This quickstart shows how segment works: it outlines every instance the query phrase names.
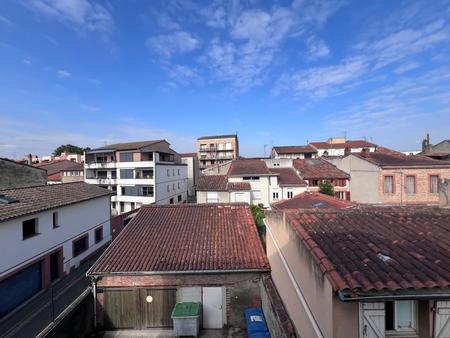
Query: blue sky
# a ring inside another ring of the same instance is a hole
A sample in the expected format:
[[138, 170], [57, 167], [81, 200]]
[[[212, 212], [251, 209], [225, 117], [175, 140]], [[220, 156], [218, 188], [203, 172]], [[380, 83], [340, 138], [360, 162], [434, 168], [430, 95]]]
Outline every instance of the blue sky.
[[422, 136], [429, 132], [433, 143], [450, 136], [450, 1], [339, 1], [325, 0], [263, 1], [175, 1], [3, 0], [0, 9], [0, 156], [19, 158], [29, 152], [42, 155], [65, 143], [94, 147], [114, 142], [166, 138], [179, 152], [195, 150], [195, 138], [202, 135], [239, 132], [242, 155], [263, 156], [264, 146], [296, 144], [324, 140], [331, 136], [364, 137], [378, 144], [402, 150], [419, 149]]

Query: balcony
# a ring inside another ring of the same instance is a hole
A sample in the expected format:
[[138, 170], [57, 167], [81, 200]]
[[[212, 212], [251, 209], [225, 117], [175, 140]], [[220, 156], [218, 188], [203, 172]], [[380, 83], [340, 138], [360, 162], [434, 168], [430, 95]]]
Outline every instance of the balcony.
[[87, 163], [87, 162], [84, 164], [86, 169], [105, 169], [112, 168], [110, 169], [116, 168], [116, 163], [118, 162], [112, 161], [110, 162], [93, 162]]
[[89, 184], [106, 185], [116, 185], [117, 183], [117, 179], [115, 178], [107, 178], [109, 177], [103, 178], [105, 177], [98, 178], [92, 177], [94, 178], [85, 178], [85, 182]]

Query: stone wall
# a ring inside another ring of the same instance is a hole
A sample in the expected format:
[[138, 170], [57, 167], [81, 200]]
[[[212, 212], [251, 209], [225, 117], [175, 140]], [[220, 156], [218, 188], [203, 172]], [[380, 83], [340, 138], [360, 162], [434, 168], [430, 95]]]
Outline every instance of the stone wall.
[[47, 174], [45, 170], [33, 167], [28, 165], [17, 163], [11, 160], [3, 159], [0, 158], [0, 189], [22, 188], [22, 187], [43, 185], [47, 184]]

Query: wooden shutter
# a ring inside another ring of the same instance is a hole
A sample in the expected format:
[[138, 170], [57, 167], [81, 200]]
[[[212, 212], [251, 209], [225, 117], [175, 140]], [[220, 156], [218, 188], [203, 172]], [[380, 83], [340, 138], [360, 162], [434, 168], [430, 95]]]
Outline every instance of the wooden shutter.
[[435, 321], [435, 338], [445, 338], [450, 337], [450, 301], [438, 301], [436, 306]]
[[360, 303], [360, 338], [385, 338], [385, 306], [384, 302], [374, 302], [372, 303]]

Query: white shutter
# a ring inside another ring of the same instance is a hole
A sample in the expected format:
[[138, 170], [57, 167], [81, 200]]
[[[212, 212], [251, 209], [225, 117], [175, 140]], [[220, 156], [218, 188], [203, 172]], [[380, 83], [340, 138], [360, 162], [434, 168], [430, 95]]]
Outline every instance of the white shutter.
[[450, 301], [438, 301], [436, 306], [435, 321], [435, 338], [450, 338]]
[[360, 338], [385, 338], [385, 306], [384, 302], [374, 302], [372, 303], [360, 303]]

